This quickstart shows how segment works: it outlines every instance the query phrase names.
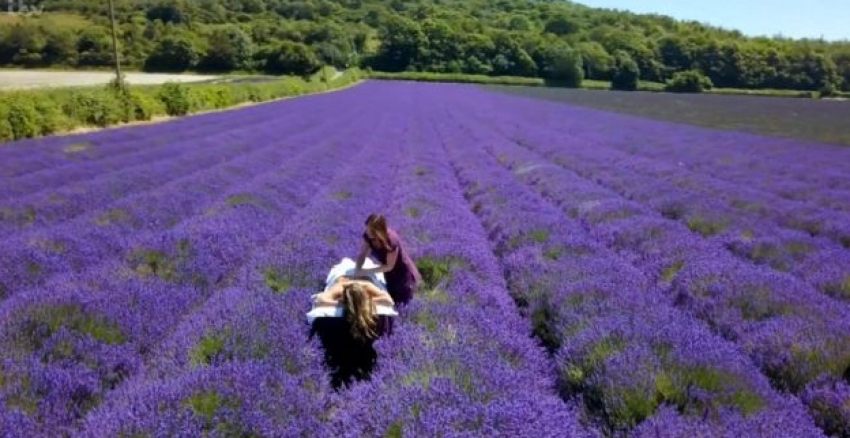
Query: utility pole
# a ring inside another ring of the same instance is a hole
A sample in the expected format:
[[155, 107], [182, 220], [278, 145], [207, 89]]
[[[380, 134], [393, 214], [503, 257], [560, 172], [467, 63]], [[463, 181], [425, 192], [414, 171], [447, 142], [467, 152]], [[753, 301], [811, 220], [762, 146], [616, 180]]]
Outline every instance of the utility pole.
[[116, 75], [117, 85], [121, 91], [124, 91], [124, 87], [121, 73], [120, 64], [118, 45], [117, 38], [117, 30], [115, 21], [114, 12], [113, 0], [108, 0], [110, 17], [112, 33], [113, 53], [114, 58]]

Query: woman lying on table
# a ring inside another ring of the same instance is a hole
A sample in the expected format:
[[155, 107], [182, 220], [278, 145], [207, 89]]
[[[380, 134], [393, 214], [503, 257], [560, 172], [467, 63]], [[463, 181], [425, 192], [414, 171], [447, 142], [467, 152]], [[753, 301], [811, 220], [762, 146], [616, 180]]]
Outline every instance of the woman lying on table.
[[369, 342], [378, 336], [377, 328], [378, 320], [376, 305], [381, 304], [393, 306], [395, 302], [387, 292], [380, 289], [366, 277], [349, 277], [341, 276], [332, 285], [323, 292], [313, 296], [315, 306], [336, 306], [341, 304], [344, 309], [345, 318], [349, 325], [352, 337], [358, 341]]

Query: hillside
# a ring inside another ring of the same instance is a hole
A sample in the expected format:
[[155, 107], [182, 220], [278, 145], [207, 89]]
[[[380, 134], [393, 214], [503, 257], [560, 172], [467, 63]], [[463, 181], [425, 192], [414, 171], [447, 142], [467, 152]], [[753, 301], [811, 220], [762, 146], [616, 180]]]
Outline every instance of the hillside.
[[[718, 87], [813, 90], [828, 86], [850, 91], [850, 42], [837, 43], [745, 37], [742, 33], [664, 17], [596, 9], [565, 1], [491, 0], [314, 0], [296, 1], [274, 0], [131, 0], [116, 2], [123, 63], [130, 68], [164, 72], [193, 70], [206, 72], [257, 71], [268, 73], [311, 73], [324, 63], [341, 67], [356, 64], [382, 71], [417, 71], [574, 79], [611, 80], [614, 72], [638, 70], [641, 80], [662, 82], [680, 70], [699, 69]], [[37, 6], [46, 12], [40, 16], [4, 15], [0, 21], [0, 66], [108, 68], [112, 57], [107, 2], [89, 0], [44, 0]]]

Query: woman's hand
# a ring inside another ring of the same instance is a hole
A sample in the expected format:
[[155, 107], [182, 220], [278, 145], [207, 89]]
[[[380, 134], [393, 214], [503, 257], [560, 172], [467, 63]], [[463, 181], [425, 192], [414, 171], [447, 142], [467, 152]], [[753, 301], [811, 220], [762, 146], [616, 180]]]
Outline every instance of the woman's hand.
[[364, 269], [355, 269], [350, 276], [351, 277], [367, 277], [368, 275], [365, 271]]
[[337, 305], [339, 301], [335, 296], [335, 294], [326, 292], [322, 292], [312, 296], [313, 298], [314, 305], [319, 306], [324, 306]]

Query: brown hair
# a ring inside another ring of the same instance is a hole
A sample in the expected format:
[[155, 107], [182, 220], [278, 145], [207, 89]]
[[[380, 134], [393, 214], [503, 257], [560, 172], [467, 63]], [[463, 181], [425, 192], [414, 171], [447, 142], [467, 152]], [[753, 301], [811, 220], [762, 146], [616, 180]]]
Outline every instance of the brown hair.
[[363, 342], [371, 340], [377, 337], [377, 312], [375, 304], [364, 287], [356, 283], [351, 283], [343, 287], [343, 301], [345, 308], [345, 317], [350, 327], [352, 337], [356, 340]]
[[370, 231], [375, 234], [382, 247], [386, 250], [390, 250], [390, 243], [386, 219], [383, 215], [375, 213], [370, 215], [365, 222], [365, 224]]

